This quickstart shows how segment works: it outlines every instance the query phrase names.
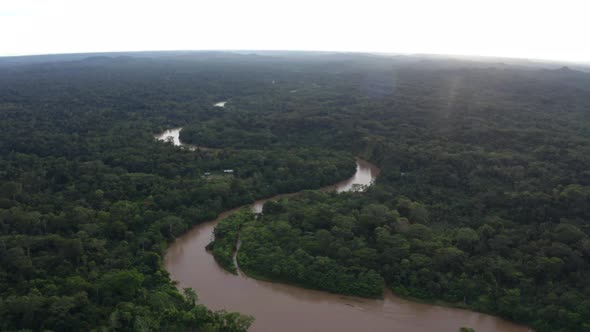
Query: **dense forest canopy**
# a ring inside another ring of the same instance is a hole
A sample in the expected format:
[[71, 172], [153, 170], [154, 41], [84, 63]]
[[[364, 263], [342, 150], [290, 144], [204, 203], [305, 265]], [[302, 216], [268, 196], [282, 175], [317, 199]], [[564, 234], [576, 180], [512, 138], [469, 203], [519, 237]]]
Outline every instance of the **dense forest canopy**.
[[[198, 295], [189, 290], [183, 296], [177, 291], [161, 264], [166, 245], [194, 224], [214, 218], [221, 211], [278, 193], [318, 188], [353, 174], [355, 154], [373, 161], [383, 169], [377, 185], [364, 194], [309, 193], [265, 206], [263, 216], [257, 219], [245, 212], [231, 218], [215, 233], [226, 242], [212, 247], [220, 264], [233, 249], [237, 221], [244, 241], [238, 257], [246, 272], [329, 291], [379, 297], [385, 284], [401, 295], [443, 301], [527, 323], [539, 331], [590, 331], [590, 74], [566, 68], [542, 69], [491, 63], [350, 54], [243, 54], [200, 52], [89, 56], [0, 62], [0, 330], [138, 330], [189, 330], [244, 331], [252, 319], [238, 314], [211, 311], [198, 303]], [[154, 140], [153, 134], [180, 125], [182, 141], [218, 149], [190, 151]], [[222, 174], [227, 167], [236, 170], [233, 175]], [[225, 107], [212, 106], [227, 99]]]

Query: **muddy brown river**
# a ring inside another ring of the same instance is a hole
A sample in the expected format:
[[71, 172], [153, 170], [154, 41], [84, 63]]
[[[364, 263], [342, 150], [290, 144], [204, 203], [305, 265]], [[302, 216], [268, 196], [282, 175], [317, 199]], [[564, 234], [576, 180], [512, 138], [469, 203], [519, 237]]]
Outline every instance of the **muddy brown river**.
[[[241, 273], [237, 276], [222, 269], [215, 261], [212, 255], [205, 250], [206, 245], [213, 240], [213, 229], [219, 221], [236, 210], [231, 210], [223, 213], [216, 219], [196, 226], [178, 239], [169, 247], [165, 257], [165, 266], [173, 280], [177, 280], [179, 289], [190, 286], [198, 294], [199, 302], [214, 310], [224, 309], [230, 311], [236, 311], [254, 316], [256, 320], [249, 330], [255, 332], [328, 332], [389, 331], [412, 332], [456, 332], [463, 326], [472, 327], [478, 332], [524, 332], [533, 330], [497, 317], [470, 311], [416, 302], [400, 298], [386, 290], [384, 300], [379, 300], [345, 296], [301, 288], [283, 284], [252, 279]], [[340, 192], [359, 189], [357, 185], [371, 185], [379, 173], [379, 168], [363, 160], [357, 160], [357, 171], [352, 178], [322, 189]], [[257, 201], [253, 205], [254, 211], [261, 211], [262, 205], [270, 199], [277, 199], [287, 195], [280, 195], [271, 198]], [[175, 145], [181, 143], [174, 138]], [[165, 135], [158, 135], [163, 139]]]

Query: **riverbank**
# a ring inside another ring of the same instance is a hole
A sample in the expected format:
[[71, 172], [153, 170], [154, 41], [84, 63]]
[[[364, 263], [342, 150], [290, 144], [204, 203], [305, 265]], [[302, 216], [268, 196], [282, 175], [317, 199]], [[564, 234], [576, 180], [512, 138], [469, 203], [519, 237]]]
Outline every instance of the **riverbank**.
[[[166, 269], [179, 288], [190, 287], [197, 292], [201, 303], [214, 310], [237, 311], [257, 318], [249, 331], [255, 332], [284, 331], [284, 332], [323, 331], [357, 332], [363, 330], [369, 330], [377, 332], [389, 332], [393, 329], [409, 332], [437, 331], [446, 332], [457, 332], [461, 326], [469, 326], [480, 332], [530, 332], [528, 328], [506, 321], [500, 318], [466, 310], [438, 306], [407, 300], [396, 296], [386, 290], [383, 299], [371, 299], [342, 295], [250, 278], [246, 273], [233, 274], [222, 268], [205, 248], [213, 240], [215, 226], [224, 218], [239, 209], [235, 208], [222, 213], [214, 220], [199, 224], [174, 241], [167, 250], [164, 261]], [[375, 179], [378, 173], [376, 165], [357, 163], [356, 175], [361, 173], [369, 176], [353, 176], [350, 180], [355, 178], [369, 180], [361, 185], [370, 185]], [[270, 199], [293, 196], [297, 193], [290, 193], [257, 201], [252, 205], [255, 211], [260, 212], [264, 203]], [[357, 183], [353, 180], [340, 182], [344, 187], [353, 188]], [[332, 186], [332, 191], [345, 188]]]

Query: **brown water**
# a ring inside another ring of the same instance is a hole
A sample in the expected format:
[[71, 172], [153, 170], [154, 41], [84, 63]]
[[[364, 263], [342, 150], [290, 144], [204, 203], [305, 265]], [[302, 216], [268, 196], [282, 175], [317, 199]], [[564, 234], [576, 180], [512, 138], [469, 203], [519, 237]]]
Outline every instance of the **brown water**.
[[[532, 330], [496, 317], [470, 311], [414, 302], [400, 298], [387, 291], [383, 300], [378, 300], [344, 296], [277, 283], [255, 280], [240, 273], [236, 276], [222, 269], [204, 247], [212, 241], [214, 226], [223, 218], [235, 211], [235, 209], [223, 213], [215, 220], [198, 225], [175, 241], [169, 248], [165, 257], [165, 265], [173, 280], [177, 280], [179, 288], [192, 287], [199, 296], [199, 302], [214, 310], [223, 309], [253, 315], [256, 319], [250, 331], [257, 332], [272, 332], [276, 331], [289, 332], [333, 331], [344, 332], [372, 331], [429, 332], [457, 332], [461, 326], [473, 327], [477, 332], [523, 332]], [[352, 178], [322, 189], [341, 191], [357, 190], [356, 184], [368, 186], [372, 184], [379, 172], [379, 168], [363, 160], [357, 160], [357, 173]], [[270, 199], [255, 201], [252, 208], [256, 211], [261, 211], [263, 204]], [[290, 195], [286, 194], [269, 198], [276, 199]]]

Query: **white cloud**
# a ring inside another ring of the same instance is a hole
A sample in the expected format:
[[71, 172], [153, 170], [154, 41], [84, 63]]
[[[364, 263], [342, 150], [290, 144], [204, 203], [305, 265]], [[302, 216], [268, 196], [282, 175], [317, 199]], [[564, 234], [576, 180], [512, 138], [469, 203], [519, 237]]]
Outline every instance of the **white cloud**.
[[544, 0], [433, 0], [390, 1], [368, 0], [351, 1], [309, 0], [286, 1], [252, 0], [232, 1], [228, 0], [204, 1], [166, 0], [162, 1], [106, 0], [97, 1], [73, 0], [0, 0], [0, 55], [110, 51], [200, 49], [283, 49], [361, 51], [487, 55], [555, 59], [575, 61], [590, 61], [590, 44], [586, 42], [589, 25], [590, 2], [583, 0], [548, 1]]

